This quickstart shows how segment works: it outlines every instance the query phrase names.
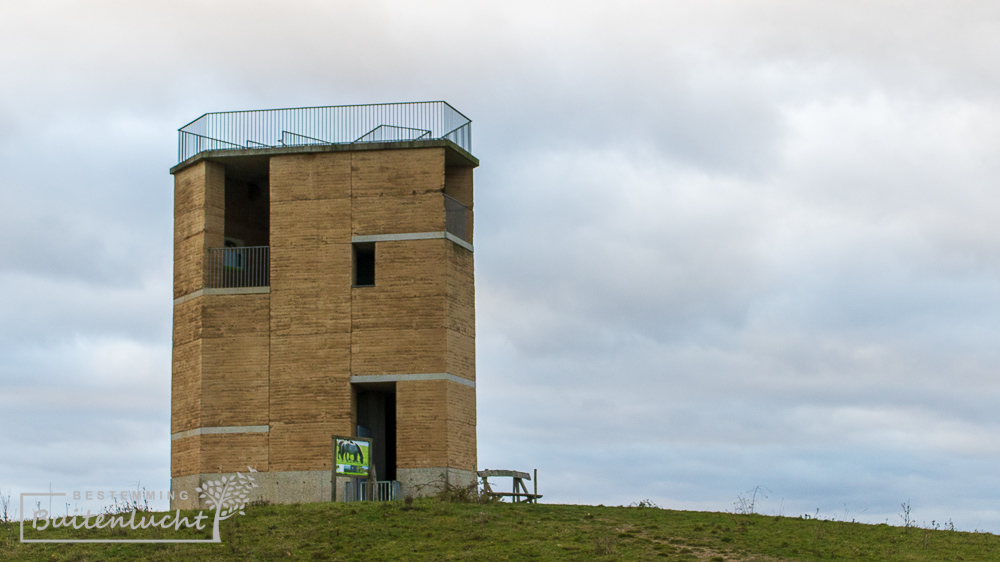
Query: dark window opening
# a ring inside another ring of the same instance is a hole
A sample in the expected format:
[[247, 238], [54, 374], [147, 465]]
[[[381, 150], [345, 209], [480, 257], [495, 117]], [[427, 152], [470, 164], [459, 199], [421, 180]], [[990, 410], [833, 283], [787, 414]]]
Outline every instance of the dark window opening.
[[255, 247], [268, 246], [270, 225], [269, 182], [269, 174], [268, 161], [260, 159], [227, 165], [225, 170], [224, 199], [224, 237], [242, 241], [238, 246]]
[[375, 243], [355, 243], [353, 246], [353, 286], [375, 286]]

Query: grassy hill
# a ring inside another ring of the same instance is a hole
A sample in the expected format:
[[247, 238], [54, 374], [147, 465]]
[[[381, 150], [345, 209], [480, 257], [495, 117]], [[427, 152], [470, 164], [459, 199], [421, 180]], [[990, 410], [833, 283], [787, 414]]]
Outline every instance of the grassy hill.
[[[222, 544], [114, 545], [46, 545], [18, 543], [18, 524], [0, 525], [0, 560], [102, 561], [107, 560], [535, 560], [890, 560], [1000, 560], [1000, 537], [987, 534], [756, 515], [675, 511], [650, 507], [621, 507], [479, 503], [425, 499], [412, 502], [292, 505], [247, 507], [246, 514], [221, 523]], [[126, 538], [138, 538], [140, 531], [128, 531]]]

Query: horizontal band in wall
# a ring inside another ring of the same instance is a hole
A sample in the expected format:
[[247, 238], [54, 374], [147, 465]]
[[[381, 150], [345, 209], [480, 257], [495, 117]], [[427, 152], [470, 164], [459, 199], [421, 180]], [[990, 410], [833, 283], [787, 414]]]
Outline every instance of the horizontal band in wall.
[[253, 287], [231, 288], [206, 288], [198, 290], [173, 300], [175, 306], [203, 295], [229, 295], [252, 294], [265, 294], [270, 293], [270, 286], [266, 287]]
[[259, 433], [269, 433], [269, 425], [259, 425], [255, 426], [234, 426], [198, 428], [180, 432], [171, 435], [171, 440], [176, 440], [197, 435], [218, 434]]
[[351, 375], [351, 383], [368, 383], [391, 382], [416, 381], [437, 380], [446, 380], [474, 388], [476, 385], [474, 381], [460, 377], [447, 373], [426, 373], [422, 374], [398, 374], [376, 375]]
[[448, 232], [426, 232], [422, 233], [409, 233], [378, 235], [358, 235], [352, 236], [352, 242], [359, 243], [393, 241], [424, 240], [429, 239], [438, 239], [445, 238], [472, 252], [474, 251], [473, 245]]

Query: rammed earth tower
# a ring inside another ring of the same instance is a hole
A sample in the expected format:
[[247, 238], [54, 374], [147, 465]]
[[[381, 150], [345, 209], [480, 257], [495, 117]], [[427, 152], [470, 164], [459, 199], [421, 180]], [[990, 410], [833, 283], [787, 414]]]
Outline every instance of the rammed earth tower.
[[[200, 483], [254, 467], [259, 495], [275, 503], [330, 501], [331, 497], [331, 435], [372, 437], [378, 480], [398, 481], [402, 494], [418, 494], [473, 481], [476, 456], [475, 331], [473, 244], [473, 170], [479, 162], [471, 153], [471, 121], [444, 101], [217, 113], [206, 114], [180, 129], [179, 163], [173, 168], [175, 195], [171, 461], [172, 489], [193, 491]], [[195, 493], [187, 503], [175, 501], [175, 508], [201, 507]]]

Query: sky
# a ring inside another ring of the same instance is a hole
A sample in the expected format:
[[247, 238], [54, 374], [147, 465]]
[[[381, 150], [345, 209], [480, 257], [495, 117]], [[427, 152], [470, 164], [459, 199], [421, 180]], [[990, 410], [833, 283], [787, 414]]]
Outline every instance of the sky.
[[477, 373], [479, 467], [539, 470], [539, 490], [550, 502], [625, 505], [647, 499], [664, 508], [731, 511], [756, 488], [758, 512], [901, 524], [904, 503], [917, 523], [1000, 533], [1000, 213], [1000, 4], [953, 0], [504, 2], [41, 1], [0, 2], [0, 428], [0, 491], [12, 493], [79, 489], [168, 489], [172, 280], [172, 177], [177, 157], [176, 129], [207, 111], [445, 99], [473, 120], [476, 197]]

